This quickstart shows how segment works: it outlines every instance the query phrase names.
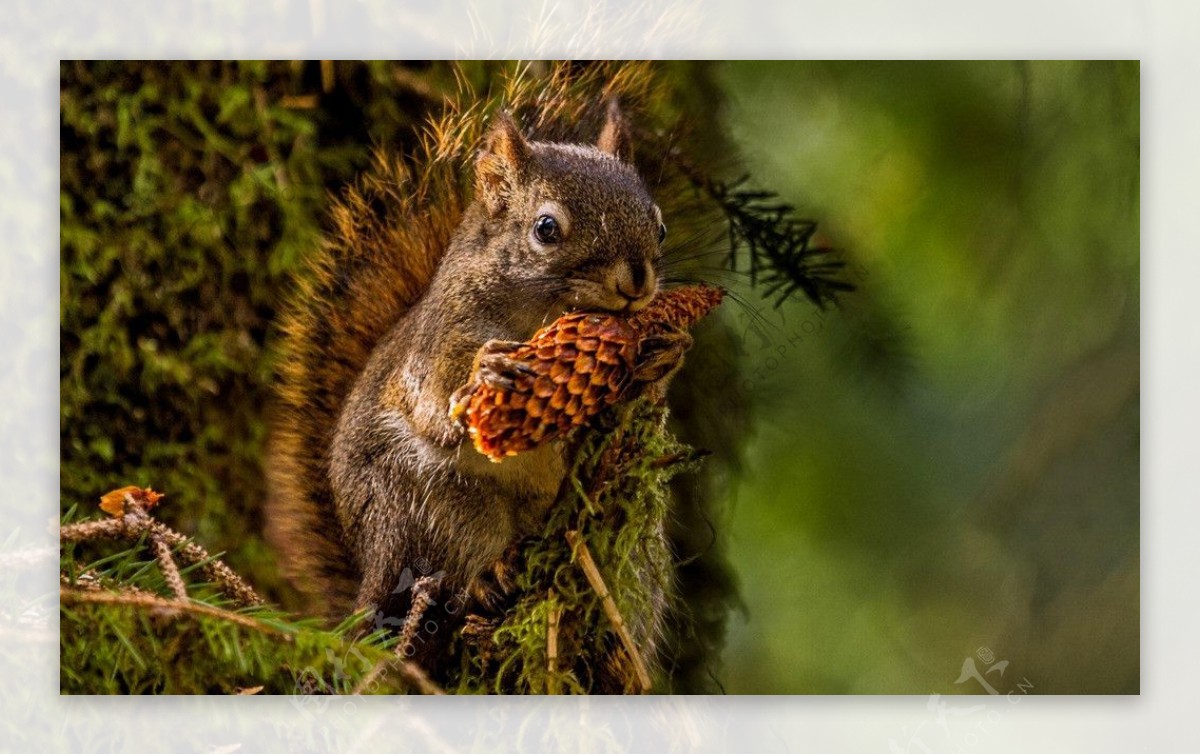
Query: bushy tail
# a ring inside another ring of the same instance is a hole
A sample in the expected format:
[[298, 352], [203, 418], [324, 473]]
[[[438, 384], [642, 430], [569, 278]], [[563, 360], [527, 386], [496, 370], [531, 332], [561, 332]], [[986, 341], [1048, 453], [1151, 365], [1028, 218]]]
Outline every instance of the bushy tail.
[[283, 571], [311, 601], [310, 610], [342, 617], [352, 608], [359, 574], [344, 544], [334, 507], [328, 472], [328, 452], [341, 407], [376, 343], [423, 294], [469, 199], [471, 160], [491, 114], [501, 108], [514, 113], [533, 139], [558, 141], [592, 141], [600, 129], [606, 101], [614, 96], [631, 109], [652, 99], [655, 71], [651, 65], [636, 63], [594, 64], [520, 64], [505, 70], [488, 93], [476, 93], [465, 81], [425, 128], [416, 154], [405, 158], [379, 153], [372, 168], [332, 206], [333, 229], [313, 259], [284, 309], [276, 410], [268, 449], [267, 470], [271, 490], [267, 514], [267, 535], [281, 554]]

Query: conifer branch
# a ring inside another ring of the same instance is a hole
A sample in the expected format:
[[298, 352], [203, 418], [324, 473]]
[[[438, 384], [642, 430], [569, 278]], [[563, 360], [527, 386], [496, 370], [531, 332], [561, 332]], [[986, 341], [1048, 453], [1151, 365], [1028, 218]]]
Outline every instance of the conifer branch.
[[60, 526], [60, 542], [65, 543], [84, 542], [105, 539], [129, 539], [126, 524], [123, 519], [102, 519], [82, 522]]
[[398, 654], [409, 655], [408, 650], [417, 634], [422, 620], [429, 607], [433, 602], [433, 592], [439, 581], [433, 577], [423, 576], [415, 580], [411, 587], [411, 604], [401, 630], [399, 641], [395, 647]]
[[373, 686], [382, 673], [389, 667], [395, 667], [403, 678], [423, 694], [444, 694], [440, 687], [432, 681], [420, 666], [406, 657], [420, 626], [421, 621], [433, 601], [433, 594], [439, 582], [435, 577], [423, 576], [414, 581], [411, 587], [411, 603], [400, 633], [400, 637], [393, 651], [395, 657], [382, 660], [375, 664], [354, 689], [354, 694], [359, 694]]
[[208, 580], [218, 585], [222, 592], [239, 607], [249, 607], [264, 604], [263, 600], [245, 580], [222, 561], [213, 557], [203, 548], [188, 538], [157, 521], [151, 521], [149, 528], [153, 535], [160, 538], [172, 548], [176, 549], [179, 556], [187, 563], [191, 565], [199, 564], [202, 572]]
[[724, 262], [731, 271], [741, 271], [743, 249], [751, 285], [763, 286], [762, 297], [773, 299], [776, 307], [798, 292], [820, 307], [836, 303], [839, 294], [855, 290], [855, 286], [840, 276], [846, 265], [837, 250], [813, 244], [817, 223], [798, 214], [795, 207], [781, 200], [777, 192], [748, 188], [749, 176], [744, 175], [730, 182], [716, 180], [690, 162], [678, 148], [668, 144], [657, 134], [643, 127], [635, 127], [640, 139], [649, 145], [658, 158], [671, 165], [703, 196], [714, 204], [727, 221], [729, 249]]
[[148, 535], [150, 546], [166, 582], [178, 600], [187, 600], [186, 586], [172, 556], [172, 550], [189, 565], [199, 565], [206, 578], [218, 585], [222, 592], [240, 608], [264, 604], [262, 599], [239, 575], [218, 559], [214, 558], [203, 548], [186, 537], [150, 516], [148, 512], [162, 496], [151, 490], [130, 486], [112, 491], [101, 498], [101, 508], [113, 518], [64, 525], [60, 527], [60, 541], [64, 543], [111, 539], [135, 541], [144, 534]]
[[164, 577], [176, 600], [180, 602], [189, 602], [189, 596], [181, 574], [171, 555], [170, 547], [161, 536], [152, 533], [150, 537], [150, 543], [157, 562]]

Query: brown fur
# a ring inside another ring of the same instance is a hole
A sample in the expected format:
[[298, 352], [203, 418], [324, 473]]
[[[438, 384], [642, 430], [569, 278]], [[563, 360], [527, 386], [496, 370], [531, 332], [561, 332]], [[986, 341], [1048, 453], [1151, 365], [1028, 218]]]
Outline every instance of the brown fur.
[[[574, 307], [613, 309], [627, 304], [614, 289], [632, 286], [632, 270], [657, 254], [658, 217], [644, 185], [628, 164], [596, 149], [526, 141], [515, 124], [502, 120], [484, 137], [483, 98], [468, 91], [425, 131], [422, 152], [410, 164], [385, 159], [333, 208], [334, 229], [285, 316], [279, 414], [271, 436], [268, 470], [272, 491], [267, 517], [269, 537], [281, 553], [284, 570], [312, 600], [311, 608], [335, 617], [365, 605], [388, 605], [404, 569], [445, 571], [448, 587], [466, 587], [517, 537], [533, 529], [563, 476], [563, 461], [551, 447], [495, 466], [473, 451], [446, 416], [450, 393], [468, 378], [475, 352], [489, 339], [522, 340], [547, 320]], [[598, 134], [603, 105], [615, 96], [635, 104], [647, 96], [653, 79], [641, 63], [576, 70], [562, 63], [541, 79], [518, 69], [502, 87], [501, 97], [532, 133], [546, 138], [575, 140], [584, 128]], [[550, 253], [529, 243], [532, 218], [549, 200], [569, 219], [569, 238]], [[621, 155], [627, 151], [629, 140], [617, 113], [607, 121], [599, 144]], [[474, 200], [470, 202], [465, 158], [481, 145]]]
[[[645, 269], [657, 255], [659, 223], [653, 201], [633, 169], [597, 149], [524, 141], [511, 121], [502, 117], [478, 164], [478, 199], [469, 207], [440, 264], [427, 293], [379, 343], [350, 394], [333, 438], [330, 470], [338, 518], [363, 579], [355, 607], [384, 605], [406, 568], [415, 573], [419, 564], [445, 574], [444, 589], [468, 588], [519, 538], [537, 532], [565, 474], [566, 462], [554, 446], [494, 465], [465, 442], [465, 432], [447, 416], [453, 392], [469, 381], [476, 355], [488, 341], [524, 341], [540, 326], [573, 309], [621, 309], [646, 303], [656, 287], [651, 273], [634, 305], [617, 291], [634, 267]], [[536, 217], [550, 212], [571, 228], [562, 243], [543, 245], [530, 238]]]

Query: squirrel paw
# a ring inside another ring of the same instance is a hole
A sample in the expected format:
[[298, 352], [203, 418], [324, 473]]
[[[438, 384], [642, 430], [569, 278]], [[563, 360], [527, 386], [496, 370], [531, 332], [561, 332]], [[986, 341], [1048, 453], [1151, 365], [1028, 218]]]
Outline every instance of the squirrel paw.
[[524, 374], [532, 374], [532, 369], [522, 362], [511, 358], [511, 353], [523, 344], [519, 342], [493, 339], [484, 343], [477, 353], [472, 367], [470, 379], [451, 394], [449, 402], [449, 416], [461, 427], [465, 426], [467, 408], [471, 398], [480, 385], [486, 385], [505, 390], [513, 390], [517, 376]]
[[516, 381], [521, 375], [536, 375], [531, 366], [511, 356], [514, 351], [524, 345], [519, 342], [495, 340], [489, 340], [481, 348], [476, 358], [472, 383], [478, 382], [496, 389], [512, 391], [516, 389]]
[[516, 590], [517, 561], [519, 556], [519, 546], [514, 544], [507, 549], [505, 554], [474, 580], [469, 587], [469, 592], [476, 602], [490, 612], [498, 612], [504, 607]]
[[648, 336], [641, 341], [634, 370], [634, 378], [636, 382], [644, 384], [660, 381], [674, 373], [682, 364], [684, 354], [693, 344], [693, 337], [685, 331], [674, 331]]

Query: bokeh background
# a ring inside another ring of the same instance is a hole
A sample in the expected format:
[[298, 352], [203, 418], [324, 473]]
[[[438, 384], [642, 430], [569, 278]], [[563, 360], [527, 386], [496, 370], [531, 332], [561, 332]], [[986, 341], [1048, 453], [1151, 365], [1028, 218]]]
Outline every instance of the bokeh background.
[[987, 676], [1001, 693], [1026, 678], [1039, 693], [1132, 693], [1139, 681], [1139, 67], [1129, 62], [741, 63], [722, 67], [732, 132], [758, 178], [819, 218], [833, 245], [848, 250], [861, 291], [845, 299], [845, 311], [817, 319], [805, 305], [768, 313], [769, 328], [746, 316], [746, 389], [753, 395], [757, 429], [727, 526], [746, 611], [735, 621], [724, 659], [729, 692], [979, 692], [975, 679], [956, 684], [968, 657], [982, 674], [990, 667], [979, 654], [1010, 665]]
[[[740, 592], [720, 659], [708, 672], [731, 693], [946, 693], [982, 691], [978, 680], [961, 678], [967, 658], [997, 691], [1120, 693], [1138, 691], [1139, 68], [1131, 62], [731, 63], [676, 67], [676, 107], [712, 113], [752, 178], [820, 222], [822, 241], [843, 250], [857, 291], [824, 312], [801, 300], [773, 308], [738, 275], [713, 274], [739, 290], [741, 306], [725, 307], [737, 377], [712, 386], [710, 411], [751, 409], [752, 429], [714, 526]], [[273, 598], [291, 599], [261, 538], [261, 459], [270, 393], [274, 317], [294, 271], [319, 241], [327, 199], [367, 166], [373, 144], [409, 150], [425, 104], [456, 86], [456, 76], [486, 83], [489, 64], [317, 63], [65, 63], [61, 70], [61, 376], [63, 508], [125, 483], [152, 484], [171, 495], [163, 518], [216, 551]]]

